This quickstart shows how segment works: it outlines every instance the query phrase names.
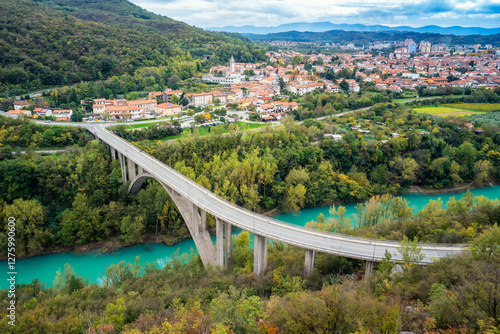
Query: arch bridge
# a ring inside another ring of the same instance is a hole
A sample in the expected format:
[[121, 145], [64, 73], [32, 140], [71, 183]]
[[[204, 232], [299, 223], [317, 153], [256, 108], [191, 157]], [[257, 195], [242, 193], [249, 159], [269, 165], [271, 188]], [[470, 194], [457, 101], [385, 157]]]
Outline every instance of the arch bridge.
[[[233, 226], [254, 234], [254, 273], [258, 276], [265, 271], [267, 264], [267, 248], [269, 239], [300, 247], [305, 249], [305, 267], [306, 275], [312, 275], [315, 251], [367, 261], [366, 268], [367, 276], [371, 273], [374, 262], [379, 262], [384, 258], [386, 250], [392, 254], [394, 260], [401, 260], [401, 256], [397, 251], [400, 243], [355, 237], [338, 234], [332, 234], [299, 227], [247, 210], [221, 198], [180, 173], [109, 131], [104, 126], [92, 125], [86, 127], [94, 136], [110, 146], [112, 158], [120, 160], [123, 182], [130, 181], [129, 193], [137, 193], [145, 180], [150, 177], [154, 178], [163, 186], [179, 209], [192, 236], [203, 263], [223, 267], [229, 267], [231, 263], [231, 231]], [[420, 244], [424, 257], [420, 264], [426, 264], [445, 256], [462, 252], [465, 248], [458, 245]], [[207, 213], [214, 215], [216, 222], [216, 244], [214, 245], [207, 229], [206, 219]]]

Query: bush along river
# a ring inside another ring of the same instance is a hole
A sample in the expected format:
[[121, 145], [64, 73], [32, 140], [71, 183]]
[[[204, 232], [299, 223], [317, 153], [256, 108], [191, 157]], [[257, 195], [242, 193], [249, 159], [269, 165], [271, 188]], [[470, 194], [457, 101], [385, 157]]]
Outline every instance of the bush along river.
[[[162, 268], [171, 258], [175, 254], [191, 254], [191, 248], [196, 255], [195, 245], [192, 239], [188, 239], [171, 246], [160, 244], [144, 244], [123, 248], [110, 253], [103, 254], [102, 251], [94, 251], [83, 253], [72, 252], [37, 256], [16, 261], [16, 283], [31, 283], [35, 278], [44, 283], [51, 285], [58, 270], [64, 271], [64, 267], [66, 263], [73, 267], [75, 272], [92, 282], [99, 283], [109, 265], [124, 261], [134, 264], [136, 256], [140, 256], [140, 262], [144, 266], [146, 262], [156, 262], [158, 267]], [[292, 224], [303, 226], [308, 222], [315, 220], [320, 213], [329, 218], [329, 206], [303, 209], [297, 213], [288, 213], [280, 215], [273, 218]], [[433, 195], [410, 194], [401, 196], [409, 202], [415, 212], [421, 209], [431, 200], [441, 199], [444, 204], [452, 197], [461, 198], [464, 193], [449, 193], [451, 194]], [[500, 199], [500, 186], [470, 190], [474, 196], [484, 196], [491, 199]], [[4, 273], [0, 285], [0, 289], [8, 288], [7, 273], [8, 261], [0, 261], [0, 267]], [[346, 216], [357, 212], [356, 203], [342, 205], [346, 208]], [[232, 233], [239, 233], [239, 230]]]

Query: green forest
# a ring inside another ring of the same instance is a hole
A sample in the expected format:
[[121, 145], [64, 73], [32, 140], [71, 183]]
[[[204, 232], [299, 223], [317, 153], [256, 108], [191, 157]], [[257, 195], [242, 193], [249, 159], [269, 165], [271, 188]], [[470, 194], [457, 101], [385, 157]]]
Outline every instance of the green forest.
[[[131, 75], [140, 68], [149, 67], [168, 66], [168, 76], [180, 73], [187, 78], [203, 68], [221, 62], [227, 62], [233, 53], [238, 61], [265, 61], [265, 54], [249, 41], [243, 38], [208, 32], [150, 13], [126, 1], [109, 1], [95, 3], [91, 1], [65, 1], [62, 7], [51, 1], [43, 2], [3, 0], [0, 3], [0, 93], [9, 96], [48, 86], [74, 84], [83, 81], [91, 81], [107, 79], [112, 76], [127, 74]], [[203, 54], [212, 56], [210, 63], [202, 62]]]
[[[157, 183], [152, 183], [134, 196], [126, 196], [127, 185], [122, 184], [119, 161], [112, 161], [109, 152], [83, 129], [72, 127], [54, 127], [37, 125], [27, 120], [15, 120], [10, 118], [0, 117], [0, 152], [4, 153], [0, 162], [0, 219], [13, 215], [21, 217], [18, 221], [17, 252], [18, 257], [32, 256], [67, 247], [71, 248], [95, 243], [104, 240], [111, 249], [145, 241], [149, 237], [172, 244], [189, 236], [187, 228], [183, 223], [181, 216], [163, 188]], [[47, 148], [64, 146], [69, 147], [66, 151], [50, 156], [41, 156], [33, 151], [40, 145]], [[11, 156], [11, 145], [24, 147], [28, 154]], [[3, 253], [7, 244], [6, 226], [3, 226], [0, 235], [0, 242]]]

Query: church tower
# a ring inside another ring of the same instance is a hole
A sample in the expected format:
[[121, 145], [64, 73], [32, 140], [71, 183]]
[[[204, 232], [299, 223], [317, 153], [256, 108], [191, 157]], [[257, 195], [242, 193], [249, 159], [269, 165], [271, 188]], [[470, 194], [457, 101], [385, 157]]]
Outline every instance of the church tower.
[[230, 63], [230, 72], [235, 72], [235, 65], [234, 58], [235, 57], [231, 56]]

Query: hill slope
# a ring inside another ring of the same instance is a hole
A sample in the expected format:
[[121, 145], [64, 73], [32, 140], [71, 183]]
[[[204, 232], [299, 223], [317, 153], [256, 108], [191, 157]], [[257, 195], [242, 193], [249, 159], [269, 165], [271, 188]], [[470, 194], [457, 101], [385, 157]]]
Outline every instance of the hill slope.
[[[66, 6], [57, 8], [57, 1], [0, 0], [0, 92], [10, 89], [17, 90], [27, 88], [34, 89], [42, 86], [93, 80], [104, 79], [114, 75], [133, 74], [136, 69], [143, 67], [189, 63], [205, 54], [213, 55], [212, 63], [227, 62], [233, 53], [237, 61], [259, 61], [265, 59], [264, 53], [244, 37], [236, 38], [229, 34], [210, 33], [174, 20], [147, 12], [125, 0], [100, 1], [92, 0], [71, 0], [62, 2]], [[186, 70], [186, 76], [193, 74]]]
[[[105, 24], [123, 29], [131, 29], [150, 34], [157, 34], [175, 40], [175, 44], [184, 50], [188, 50], [193, 57], [201, 57], [205, 54], [213, 54], [212, 48], [216, 45], [219, 52], [216, 56], [229, 56], [233, 54], [236, 60], [247, 61], [253, 61], [256, 50], [249, 39], [237, 34], [225, 32], [216, 33], [203, 30], [158, 14], [150, 12], [126, 0], [34, 0], [44, 5], [66, 13], [82, 20]], [[237, 45], [245, 45], [247, 49], [237, 49]], [[262, 54], [257, 53], [259, 58], [264, 59]], [[225, 57], [222, 61], [228, 61]]]

